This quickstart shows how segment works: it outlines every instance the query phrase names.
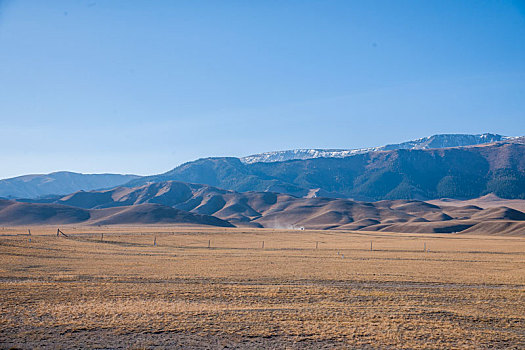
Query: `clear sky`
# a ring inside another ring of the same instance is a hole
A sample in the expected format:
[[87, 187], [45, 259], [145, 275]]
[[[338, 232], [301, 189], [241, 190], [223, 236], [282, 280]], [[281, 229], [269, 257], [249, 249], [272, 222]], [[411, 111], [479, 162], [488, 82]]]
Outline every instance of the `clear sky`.
[[166, 171], [183, 162], [206, 156], [240, 156], [267, 151], [297, 148], [355, 148], [398, 142], [438, 133], [475, 133], [492, 132], [507, 135], [525, 135], [525, 1], [310, 1], [306, 0], [290, 1], [105, 1], [0, 0], [0, 178], [30, 173], [45, 173], [58, 170], [152, 174]]

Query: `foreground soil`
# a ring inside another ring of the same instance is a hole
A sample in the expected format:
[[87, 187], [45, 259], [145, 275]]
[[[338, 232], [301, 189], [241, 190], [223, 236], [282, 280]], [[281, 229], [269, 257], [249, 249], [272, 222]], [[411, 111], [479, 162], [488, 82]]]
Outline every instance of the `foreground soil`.
[[56, 227], [33, 227], [29, 237], [25, 228], [1, 228], [0, 237], [0, 348], [64, 348], [131, 349], [182, 348], [187, 349], [256, 348], [324, 348], [485, 349], [525, 349], [525, 237], [515, 237], [368, 233], [364, 232], [290, 231], [260, 229], [218, 229], [159, 227], [61, 227], [68, 236], [55, 237]]

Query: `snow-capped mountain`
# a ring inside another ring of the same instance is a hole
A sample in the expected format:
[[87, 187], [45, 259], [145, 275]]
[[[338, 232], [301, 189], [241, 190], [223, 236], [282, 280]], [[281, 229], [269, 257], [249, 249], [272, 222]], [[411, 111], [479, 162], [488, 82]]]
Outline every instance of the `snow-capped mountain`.
[[425, 149], [470, 146], [506, 140], [512, 138], [496, 134], [487, 133], [478, 135], [464, 134], [440, 134], [422, 138], [397, 144], [391, 144], [383, 146], [357, 149], [302, 149], [267, 152], [248, 156], [241, 158], [242, 162], [248, 164], [263, 162], [275, 162], [299, 159], [328, 158], [343, 158], [358, 154], [369, 153], [367, 152], [402, 149]]
[[397, 144], [387, 145], [380, 148], [383, 150], [406, 149], [431, 149], [440, 148], [457, 147], [477, 145], [513, 139], [511, 137], [488, 133], [483, 134], [478, 134], [474, 135], [468, 134], [440, 134], [422, 138]]

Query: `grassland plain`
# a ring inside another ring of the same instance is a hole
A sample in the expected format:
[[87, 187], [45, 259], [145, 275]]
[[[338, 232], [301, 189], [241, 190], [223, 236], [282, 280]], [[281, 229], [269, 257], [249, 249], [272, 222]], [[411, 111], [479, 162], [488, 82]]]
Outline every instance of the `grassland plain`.
[[325, 348], [482, 349], [486, 348], [525, 349], [525, 237], [385, 233], [369, 232], [314, 231], [153, 226], [117, 226], [95, 227], [65, 226], [60, 228], [69, 236], [56, 237], [56, 227], [32, 227], [28, 237], [26, 228], [0, 228], [0, 346], [4, 348], [132, 348]]

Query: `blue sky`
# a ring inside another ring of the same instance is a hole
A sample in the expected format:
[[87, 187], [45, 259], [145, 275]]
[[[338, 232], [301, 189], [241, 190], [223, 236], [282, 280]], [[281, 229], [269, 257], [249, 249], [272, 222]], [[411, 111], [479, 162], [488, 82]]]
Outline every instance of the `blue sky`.
[[116, 1], [0, 1], [0, 177], [65, 170], [94, 173], [105, 172], [152, 174], [166, 171], [183, 162], [206, 156], [241, 156], [266, 151], [297, 148], [356, 148], [398, 142], [438, 133], [500, 133], [506, 135], [525, 135], [525, 1]]

